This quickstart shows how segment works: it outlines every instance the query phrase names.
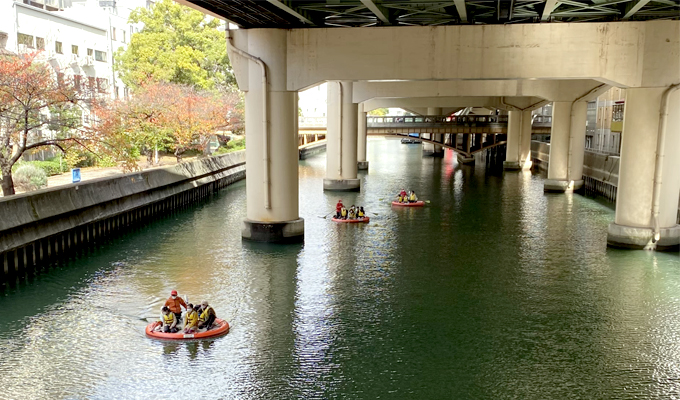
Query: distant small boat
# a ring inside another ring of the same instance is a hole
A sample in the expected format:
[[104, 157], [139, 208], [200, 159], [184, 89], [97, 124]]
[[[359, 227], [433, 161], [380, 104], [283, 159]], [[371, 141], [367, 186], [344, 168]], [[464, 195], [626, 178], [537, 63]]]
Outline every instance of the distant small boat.
[[334, 217], [333, 216], [332, 221], [340, 223], [367, 223], [370, 221], [370, 217], [367, 216], [365, 217], [353, 219], [338, 219]]
[[400, 202], [396, 201], [392, 201], [392, 205], [394, 206], [405, 207], [423, 207], [425, 203], [424, 201], [409, 202], [405, 203]]
[[422, 143], [422, 140], [414, 138], [402, 138], [401, 141], [402, 144], [418, 144]]
[[224, 320], [216, 318], [212, 329], [206, 331], [187, 334], [182, 332], [172, 333], [166, 333], [153, 330], [162, 322], [158, 321], [148, 324], [145, 331], [147, 336], [158, 339], [169, 340], [181, 340], [198, 339], [215, 337], [223, 335], [229, 332], [229, 324]]

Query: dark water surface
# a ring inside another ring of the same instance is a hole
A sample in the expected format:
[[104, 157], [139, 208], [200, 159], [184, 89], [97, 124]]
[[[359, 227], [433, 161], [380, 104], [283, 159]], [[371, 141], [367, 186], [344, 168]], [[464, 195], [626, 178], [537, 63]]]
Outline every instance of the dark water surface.
[[[33, 282], [4, 290], [0, 300], [0, 398], [17, 399], [313, 399], [345, 398], [423, 399], [667, 399], [680, 397], [680, 256], [671, 254], [605, 249], [606, 231], [615, 214], [610, 207], [579, 195], [544, 195], [541, 176], [528, 173], [490, 173], [482, 167], [458, 167], [449, 151], [443, 159], [421, 158], [421, 146], [401, 145], [398, 140], [370, 138], [368, 147], [371, 172], [363, 177], [361, 194], [323, 193], [322, 186], [326, 158], [322, 155], [300, 163], [300, 202], [306, 230], [305, 246], [278, 246], [241, 243], [240, 224], [245, 215], [245, 183], [238, 183], [208, 201], [123, 237], [82, 258], [37, 277]], [[210, 341], [167, 343], [144, 337], [145, 317], [154, 317], [172, 288], [194, 301], [207, 300], [233, 325], [229, 335]], [[319, 217], [331, 211], [339, 197], [375, 213], [369, 225], [338, 225]], [[431, 203], [424, 209], [391, 209], [390, 196], [401, 188], [412, 188]]]

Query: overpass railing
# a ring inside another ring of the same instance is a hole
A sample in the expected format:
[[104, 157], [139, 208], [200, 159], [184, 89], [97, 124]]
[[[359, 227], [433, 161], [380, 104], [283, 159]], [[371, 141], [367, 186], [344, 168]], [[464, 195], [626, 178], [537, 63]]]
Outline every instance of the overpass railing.
[[367, 123], [368, 127], [379, 127], [384, 125], [403, 124], [425, 124], [429, 123], [440, 124], [466, 124], [473, 123], [477, 124], [500, 123], [508, 123], [508, 115], [490, 115], [488, 116], [394, 116], [372, 117], [367, 117]]

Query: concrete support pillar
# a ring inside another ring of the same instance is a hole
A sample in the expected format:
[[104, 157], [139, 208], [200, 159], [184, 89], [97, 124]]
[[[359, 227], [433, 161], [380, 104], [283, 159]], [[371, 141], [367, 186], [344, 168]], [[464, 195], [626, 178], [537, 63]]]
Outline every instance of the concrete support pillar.
[[358, 128], [357, 151], [357, 166], [358, 170], [368, 170], [369, 164], [367, 160], [367, 114], [364, 110], [364, 104], [360, 103], [358, 106]]
[[[666, 124], [661, 124], [660, 114], [664, 88], [635, 88], [626, 90], [626, 100], [625, 104], [615, 222], [609, 225], [607, 241], [608, 245], [614, 247], [641, 248], [663, 250], [677, 249], [680, 242], [680, 227], [677, 223], [678, 201], [680, 194], [680, 107], [680, 91], [672, 92], [668, 98]], [[666, 131], [657, 155], [657, 141], [660, 129]], [[660, 175], [657, 177], [657, 156], [660, 157]], [[657, 188], [657, 208], [654, 200], [655, 184]], [[655, 222], [654, 209], [659, 211]]]
[[343, 191], [360, 191], [360, 181], [357, 177], [357, 153], [358, 105], [352, 102], [352, 93], [353, 83], [350, 81], [328, 82], [327, 155], [326, 177], [324, 181], [324, 190]]
[[503, 164], [504, 169], [509, 170], [526, 170], [530, 169], [532, 164], [531, 157], [531, 110], [519, 111], [509, 111], [507, 142], [506, 160]]
[[[304, 221], [299, 216], [298, 193], [298, 148], [296, 92], [286, 90], [286, 34], [284, 30], [253, 30], [249, 32], [247, 52], [259, 58], [266, 64], [268, 77], [267, 103], [265, 108], [262, 69], [256, 62], [248, 61], [248, 90], [245, 97], [247, 179], [246, 183], [247, 201], [247, 210], [242, 229], [242, 237], [247, 240], [284, 243], [304, 241]], [[265, 128], [264, 120], [268, 121]]]
[[572, 192], [581, 188], [584, 184], [582, 179], [585, 144], [587, 105], [585, 101], [579, 102], [553, 102], [550, 155], [550, 160], [548, 168], [548, 178], [544, 183], [544, 192]]

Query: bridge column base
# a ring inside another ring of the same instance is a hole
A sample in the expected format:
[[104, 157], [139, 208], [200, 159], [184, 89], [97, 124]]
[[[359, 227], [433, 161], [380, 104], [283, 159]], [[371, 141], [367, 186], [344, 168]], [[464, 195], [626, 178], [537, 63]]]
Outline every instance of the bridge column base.
[[427, 149], [424, 147], [422, 151], [422, 156], [425, 157], [444, 157], [444, 153], [443, 148], [441, 151], [429, 149]]
[[300, 243], [304, 241], [304, 220], [300, 218], [296, 220], [279, 222], [264, 222], [248, 220], [248, 219], [243, 220], [242, 231], [242, 239], [252, 241], [258, 242], [279, 243], [283, 244], [294, 243]]
[[358, 161], [357, 164], [357, 169], [360, 170], [368, 170], [369, 168], [369, 162], [367, 161]]
[[323, 184], [324, 190], [331, 191], [360, 191], [360, 179], [324, 179]]
[[583, 186], [584, 182], [583, 180], [567, 180], [549, 179], [544, 180], [544, 192], [565, 193], [572, 193], [579, 190]]
[[639, 249], [666, 251], [677, 251], [680, 247], [680, 224], [669, 228], [661, 228], [659, 234], [659, 240], [655, 242], [653, 236], [653, 228], [633, 227], [611, 223], [608, 228], [607, 241], [607, 246], [616, 248]]
[[532, 163], [531, 161], [527, 161], [522, 164], [521, 165], [519, 161], [504, 161], [503, 164], [503, 169], [506, 170], [527, 170], [531, 169]]
[[475, 160], [474, 156], [470, 157], [465, 157], [464, 155], [458, 154], [457, 155], [457, 160], [459, 164], [468, 165], [473, 165], [475, 164]]

